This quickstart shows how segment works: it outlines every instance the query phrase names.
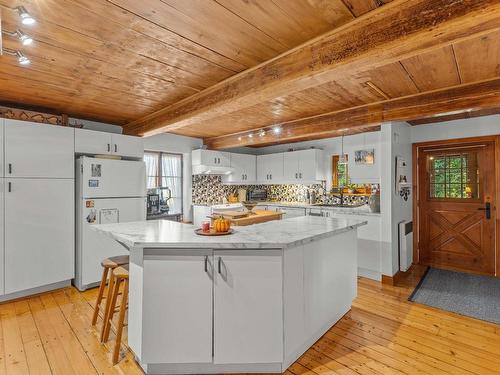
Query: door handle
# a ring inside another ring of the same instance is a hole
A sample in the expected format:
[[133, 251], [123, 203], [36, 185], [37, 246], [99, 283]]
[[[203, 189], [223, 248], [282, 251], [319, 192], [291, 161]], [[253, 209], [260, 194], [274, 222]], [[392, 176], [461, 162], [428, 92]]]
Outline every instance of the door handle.
[[109, 142], [107, 145], [107, 151], [110, 152], [111, 151], [111, 147]]
[[207, 274], [208, 272], [208, 256], [205, 256], [204, 261], [204, 270]]
[[221, 274], [222, 259], [220, 256], [218, 259], [218, 273]]
[[297, 180], [298, 176], [298, 173], [295, 173], [295, 177]]
[[12, 190], [12, 183], [10, 182], [8, 182], [8, 192], [10, 193]]
[[8, 167], [9, 174], [12, 174], [12, 164], [10, 163], [9, 162]]
[[302, 173], [299, 173], [299, 178], [302, 179]]
[[117, 144], [114, 144], [114, 150], [115, 154], [117, 151], [118, 153]]
[[485, 207], [481, 207], [477, 209], [480, 210], [481, 210], [485, 211], [486, 219], [490, 219], [491, 217], [491, 204], [490, 202], [486, 202], [485, 205]]

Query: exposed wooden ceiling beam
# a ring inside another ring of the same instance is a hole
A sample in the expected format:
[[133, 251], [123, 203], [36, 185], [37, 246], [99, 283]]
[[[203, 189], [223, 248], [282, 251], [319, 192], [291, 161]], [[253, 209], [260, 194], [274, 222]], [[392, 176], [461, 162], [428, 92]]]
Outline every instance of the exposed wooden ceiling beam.
[[389, 121], [406, 121], [445, 115], [452, 112], [481, 110], [500, 107], [500, 78], [438, 90], [380, 102], [345, 110], [329, 113], [288, 122], [280, 125], [280, 131], [279, 135], [274, 132], [275, 127], [271, 126], [253, 131], [206, 139], [205, 144], [212, 149], [221, 149], [244, 146], [258, 146], [273, 143], [293, 142], [338, 136], [345, 132], [354, 131], [354, 129], [367, 128]]
[[469, 111], [463, 112], [461, 111], [457, 113], [448, 114], [441, 116], [430, 117], [409, 121], [408, 121], [410, 125], [423, 125], [432, 123], [450, 121], [462, 119], [466, 119], [478, 117], [487, 116], [498, 114], [500, 114], [500, 107], [492, 108], [484, 109], [473, 111]]
[[196, 123], [200, 123], [211, 118], [240, 110], [283, 95], [313, 87], [349, 74], [354, 74], [394, 62], [455, 41], [474, 37], [500, 28], [500, 0], [397, 0], [372, 12], [266, 62], [223, 81], [209, 88], [154, 113], [129, 123], [125, 128], [126, 133], [147, 136], [181, 128]]

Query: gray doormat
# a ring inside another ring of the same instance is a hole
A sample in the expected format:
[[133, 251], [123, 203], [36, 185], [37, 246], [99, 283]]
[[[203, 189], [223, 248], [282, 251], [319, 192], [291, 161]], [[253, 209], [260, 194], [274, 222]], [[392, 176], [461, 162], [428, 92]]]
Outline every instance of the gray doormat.
[[411, 301], [482, 320], [500, 324], [500, 279], [494, 277], [475, 275], [433, 268], [429, 268], [418, 285], [408, 299]]

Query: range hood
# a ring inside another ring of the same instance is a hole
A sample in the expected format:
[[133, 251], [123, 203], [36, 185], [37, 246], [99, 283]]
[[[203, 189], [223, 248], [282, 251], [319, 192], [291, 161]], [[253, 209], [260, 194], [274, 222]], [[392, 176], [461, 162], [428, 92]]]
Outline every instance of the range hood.
[[230, 167], [216, 166], [205, 165], [201, 164], [202, 165], [193, 165], [192, 168], [192, 174], [195, 175], [228, 175], [233, 173], [234, 172], [234, 168]]

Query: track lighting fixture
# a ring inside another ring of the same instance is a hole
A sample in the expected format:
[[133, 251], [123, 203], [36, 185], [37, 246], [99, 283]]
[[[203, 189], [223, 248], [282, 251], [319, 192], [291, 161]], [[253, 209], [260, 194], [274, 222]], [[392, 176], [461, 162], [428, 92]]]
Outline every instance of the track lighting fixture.
[[18, 38], [24, 46], [27, 46], [32, 44], [33, 43], [33, 39], [22, 31], [18, 29], [14, 32], [7, 31], [3, 30], [2, 32], [3, 34]]
[[32, 24], [36, 23], [36, 21], [30, 14], [26, 9], [24, 6], [19, 6], [15, 8], [17, 11], [21, 19], [21, 22], [25, 25], [32, 25]]
[[3, 52], [6, 54], [17, 57], [18, 63], [25, 66], [30, 64], [30, 59], [24, 55], [21, 51], [17, 50], [12, 50], [4, 47]]

